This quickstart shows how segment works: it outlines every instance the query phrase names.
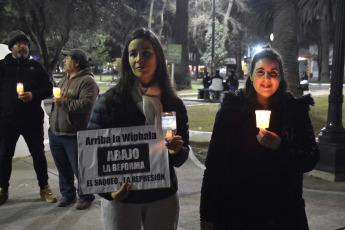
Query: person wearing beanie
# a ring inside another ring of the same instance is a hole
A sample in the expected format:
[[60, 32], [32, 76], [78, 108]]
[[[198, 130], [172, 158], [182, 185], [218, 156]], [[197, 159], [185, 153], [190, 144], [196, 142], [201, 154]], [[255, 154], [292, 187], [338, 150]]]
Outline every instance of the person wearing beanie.
[[[44, 112], [41, 106], [41, 102], [52, 95], [52, 81], [44, 68], [39, 62], [29, 58], [29, 54], [30, 42], [27, 36], [21, 30], [16, 30], [9, 33], [8, 38], [8, 47], [12, 52], [5, 56], [4, 60], [0, 60], [0, 157], [0, 206], [8, 200], [9, 184], [12, 168], [12, 159], [14, 155], [16, 144], [20, 135], [22, 135], [27, 145], [33, 160], [34, 169], [37, 175], [38, 183], [40, 188], [39, 195], [39, 200], [45, 200], [50, 203], [58, 201], [52, 193], [48, 183], [48, 179], [47, 162], [44, 150], [44, 133], [43, 129], [44, 117]], [[22, 91], [17, 90], [18, 83], [22, 84]]]
[[[72, 49], [69, 51], [61, 51], [67, 57], [63, 60], [64, 66], [63, 70], [68, 75], [61, 79], [58, 84], [61, 94], [59, 98], [54, 98], [54, 103], [49, 121], [50, 129], [48, 130], [50, 147], [55, 164], [59, 172], [59, 178], [60, 192], [62, 197], [57, 204], [58, 207], [65, 207], [76, 202], [75, 208], [80, 210], [88, 208], [96, 197], [92, 194], [84, 195], [80, 195], [78, 189], [74, 186], [75, 177], [78, 178], [78, 153], [77, 132], [81, 130], [86, 130], [90, 119], [91, 111], [98, 95], [99, 91], [97, 84], [89, 67], [90, 65], [87, 54], [83, 50], [77, 49]], [[78, 193], [79, 199], [75, 200]]]
[[10, 32], [8, 36], [8, 46], [9, 50], [12, 50], [12, 48], [16, 43], [20, 41], [27, 42], [27, 43], [30, 48], [30, 42], [28, 38], [25, 34], [25, 33], [19, 30], [15, 30], [15, 31]]

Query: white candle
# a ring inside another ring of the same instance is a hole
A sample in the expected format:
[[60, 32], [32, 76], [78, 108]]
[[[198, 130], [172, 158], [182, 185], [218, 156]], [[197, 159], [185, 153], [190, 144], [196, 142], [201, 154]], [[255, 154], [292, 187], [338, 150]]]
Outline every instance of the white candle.
[[269, 110], [255, 110], [256, 116], [256, 127], [264, 129], [269, 128], [270, 117], [271, 111]]
[[60, 98], [60, 88], [58, 87], [53, 87], [53, 94], [54, 98]]
[[167, 132], [166, 136], [168, 139], [172, 138], [172, 130], [167, 130]]
[[24, 88], [23, 83], [17, 83], [17, 92], [19, 95], [23, 94], [24, 90]]

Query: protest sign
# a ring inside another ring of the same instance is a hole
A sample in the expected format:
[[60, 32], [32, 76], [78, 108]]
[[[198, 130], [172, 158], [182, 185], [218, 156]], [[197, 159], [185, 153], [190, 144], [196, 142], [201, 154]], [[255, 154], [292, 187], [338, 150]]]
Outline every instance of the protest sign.
[[161, 133], [157, 131], [153, 125], [148, 125], [144, 126], [140, 126], [120, 128], [105, 129], [81, 131], [78, 132], [78, 160], [79, 182], [79, 189], [81, 194], [102, 193], [110, 192], [119, 190], [124, 182], [128, 182], [131, 186], [131, 190], [152, 189], [157, 188], [170, 187], [170, 179], [168, 157], [168, 151], [165, 145], [164, 138]]

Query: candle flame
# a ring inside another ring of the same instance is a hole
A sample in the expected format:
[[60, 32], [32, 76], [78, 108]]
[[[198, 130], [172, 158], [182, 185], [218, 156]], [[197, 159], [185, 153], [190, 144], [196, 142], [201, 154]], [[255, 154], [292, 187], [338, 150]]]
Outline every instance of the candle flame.
[[24, 90], [24, 88], [23, 83], [17, 83], [17, 92], [19, 95], [23, 94]]
[[58, 87], [53, 87], [53, 94], [54, 98], [60, 98], [60, 88]]

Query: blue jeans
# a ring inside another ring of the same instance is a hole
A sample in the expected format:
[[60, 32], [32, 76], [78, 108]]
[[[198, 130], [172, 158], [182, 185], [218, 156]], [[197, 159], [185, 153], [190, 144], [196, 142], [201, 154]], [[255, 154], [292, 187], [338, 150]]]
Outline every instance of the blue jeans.
[[[76, 197], [76, 188], [74, 184], [74, 175], [78, 180], [78, 153], [77, 136], [57, 136], [49, 129], [48, 134], [49, 132], [49, 139], [50, 147], [55, 164], [59, 172], [59, 181], [60, 191], [63, 196], [70, 198]], [[85, 199], [89, 201], [93, 201], [95, 197], [92, 195], [80, 195], [78, 190], [78, 194], [80, 198]]]
[[0, 188], [3, 188], [6, 193], [8, 191], [9, 183], [10, 178], [12, 169], [12, 159], [14, 155], [15, 151], [16, 144], [18, 140], [20, 135], [22, 135], [27, 145], [33, 160], [33, 165], [37, 176], [39, 188], [43, 189], [45, 185], [48, 185], [48, 181], [47, 164], [46, 158], [44, 150], [44, 138], [43, 123], [22, 122], [18, 121], [14, 124], [6, 124], [6, 127], [0, 127], [4, 129], [0, 134]]

